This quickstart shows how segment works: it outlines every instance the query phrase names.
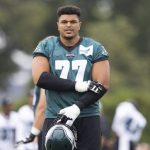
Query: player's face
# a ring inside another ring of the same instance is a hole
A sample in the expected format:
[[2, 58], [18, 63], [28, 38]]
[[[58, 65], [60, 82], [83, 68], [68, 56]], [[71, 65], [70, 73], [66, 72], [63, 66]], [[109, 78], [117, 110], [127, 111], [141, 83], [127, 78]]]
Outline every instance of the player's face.
[[3, 111], [5, 114], [9, 114], [12, 110], [12, 104], [7, 104], [3, 106]]
[[77, 15], [61, 15], [59, 18], [58, 22], [57, 22], [59, 33], [60, 31], [60, 36], [65, 39], [67, 40], [72, 39], [78, 36], [81, 24], [81, 23]]

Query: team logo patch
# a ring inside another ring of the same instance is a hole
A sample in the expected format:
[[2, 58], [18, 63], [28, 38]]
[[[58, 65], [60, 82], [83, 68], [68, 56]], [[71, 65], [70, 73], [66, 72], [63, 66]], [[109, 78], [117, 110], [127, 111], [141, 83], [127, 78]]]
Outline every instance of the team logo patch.
[[80, 45], [79, 49], [79, 53], [82, 54], [86, 55], [87, 56], [94, 54], [93, 53], [93, 45], [86, 47], [82, 45]]

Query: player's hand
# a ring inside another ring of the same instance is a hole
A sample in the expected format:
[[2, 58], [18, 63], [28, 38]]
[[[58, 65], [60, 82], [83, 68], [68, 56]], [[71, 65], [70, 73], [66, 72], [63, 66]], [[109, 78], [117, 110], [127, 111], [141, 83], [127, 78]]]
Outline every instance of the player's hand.
[[97, 81], [91, 81], [89, 85], [88, 90], [93, 92], [96, 93], [100, 93], [102, 90], [101, 84]]
[[27, 136], [24, 140], [24, 144], [29, 143], [33, 141], [35, 138], [37, 136], [31, 133], [30, 134], [28, 138]]
[[68, 120], [66, 122], [67, 125], [72, 126], [72, 125], [77, 117], [79, 116], [80, 112], [80, 110], [78, 106], [74, 104], [73, 105], [60, 110], [59, 114], [64, 115], [66, 116]]
[[22, 141], [17, 141], [16, 143], [17, 145], [22, 144], [26, 144], [32, 142], [35, 138], [37, 136], [31, 133], [30, 134], [30, 135], [24, 139], [20, 140]]
[[78, 92], [84, 92], [88, 91], [89, 86], [91, 82], [90, 80], [88, 81], [76, 82], [75, 86], [75, 90]]

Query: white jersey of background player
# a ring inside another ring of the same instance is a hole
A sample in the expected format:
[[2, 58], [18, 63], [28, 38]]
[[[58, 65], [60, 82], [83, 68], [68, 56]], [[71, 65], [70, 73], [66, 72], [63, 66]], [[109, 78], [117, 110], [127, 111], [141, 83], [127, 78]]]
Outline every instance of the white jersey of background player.
[[[30, 92], [29, 99], [29, 100], [28, 104], [25, 105], [21, 107], [20, 108], [18, 111], [19, 116], [21, 125], [20, 130], [21, 130], [20, 139], [22, 139], [28, 136], [29, 135], [33, 124], [34, 118], [34, 113], [32, 108], [33, 94], [34, 93]], [[24, 144], [18, 147], [22, 150], [37, 150], [37, 142], [35, 141], [36, 142], [27, 143], [29, 144]]]
[[14, 111], [12, 109], [12, 104], [10, 100], [6, 98], [2, 100], [2, 112], [0, 114], [0, 150], [16, 150], [14, 146], [16, 141], [19, 139], [18, 134], [19, 136], [19, 132], [18, 130], [20, 125], [18, 124], [20, 123], [18, 118], [18, 114]]
[[118, 149], [119, 150], [129, 150], [131, 142], [136, 143], [140, 140], [142, 133], [142, 132], [146, 125], [146, 120], [144, 116], [140, 113], [136, 106], [136, 105], [135, 101], [131, 101], [133, 100], [129, 101], [126, 101], [122, 102], [117, 106], [113, 121], [112, 125], [112, 129], [118, 137], [119, 138]]

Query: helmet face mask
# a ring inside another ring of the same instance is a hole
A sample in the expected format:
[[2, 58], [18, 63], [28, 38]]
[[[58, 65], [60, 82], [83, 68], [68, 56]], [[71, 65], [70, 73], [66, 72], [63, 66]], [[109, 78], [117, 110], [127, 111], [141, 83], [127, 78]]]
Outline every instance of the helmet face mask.
[[47, 133], [45, 140], [45, 146], [46, 150], [73, 150], [76, 146], [76, 135], [75, 130], [70, 130], [72, 129], [64, 124], [60, 123], [57, 123], [55, 124], [51, 127]]

